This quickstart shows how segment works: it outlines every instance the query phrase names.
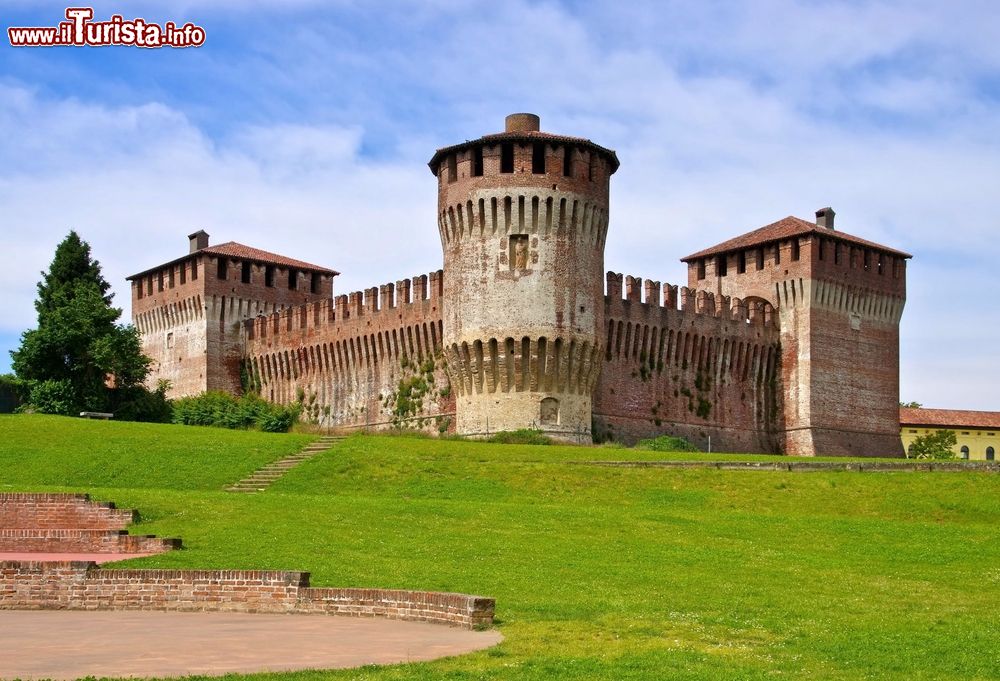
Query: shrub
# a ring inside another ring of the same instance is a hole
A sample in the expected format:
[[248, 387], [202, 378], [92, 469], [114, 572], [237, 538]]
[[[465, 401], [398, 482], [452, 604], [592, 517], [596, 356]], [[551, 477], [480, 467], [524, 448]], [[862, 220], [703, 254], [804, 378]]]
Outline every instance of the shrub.
[[68, 379], [58, 380], [51, 379], [31, 382], [28, 405], [22, 405], [21, 409], [49, 414], [68, 415], [76, 415], [80, 410], [80, 405], [77, 401], [77, 396], [73, 385]]
[[535, 429], [520, 429], [513, 431], [501, 431], [487, 438], [488, 442], [504, 444], [519, 444], [548, 445], [552, 443], [551, 439], [540, 431]]
[[696, 452], [701, 451], [684, 438], [666, 435], [661, 435], [652, 439], [641, 440], [635, 445], [635, 449], [651, 451], [672, 452], [680, 451], [683, 452]]
[[955, 432], [951, 430], [941, 430], [919, 436], [915, 439], [906, 452], [907, 458], [918, 459], [927, 459], [946, 460], [955, 458], [954, 448], [957, 444], [957, 437]]
[[156, 390], [151, 391], [143, 386], [137, 386], [126, 388], [118, 388], [110, 391], [110, 406], [116, 420], [168, 423], [172, 420], [172, 404], [166, 397], [166, 392], [169, 388], [169, 381], [161, 381]]
[[28, 387], [25, 383], [12, 374], [0, 375], [0, 413], [10, 413], [16, 410], [27, 397]]
[[287, 432], [297, 420], [300, 412], [299, 403], [287, 406], [272, 404], [253, 394], [249, 394], [238, 398], [222, 391], [210, 391], [197, 396], [178, 399], [173, 404], [172, 421], [178, 424], [212, 426], [234, 429], [257, 429], [269, 432]]

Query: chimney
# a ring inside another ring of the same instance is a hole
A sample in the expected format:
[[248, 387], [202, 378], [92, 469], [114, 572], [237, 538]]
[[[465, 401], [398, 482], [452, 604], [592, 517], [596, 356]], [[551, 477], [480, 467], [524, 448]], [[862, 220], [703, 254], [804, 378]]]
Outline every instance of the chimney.
[[209, 235], [203, 230], [198, 230], [188, 236], [189, 240], [189, 253], [194, 253], [209, 246]]
[[514, 132], [536, 132], [540, 130], [540, 119], [538, 115], [529, 113], [514, 113], [505, 117], [505, 132], [509, 133]]
[[835, 211], [830, 207], [825, 207], [816, 211], [816, 224], [820, 227], [834, 230], [834, 225]]

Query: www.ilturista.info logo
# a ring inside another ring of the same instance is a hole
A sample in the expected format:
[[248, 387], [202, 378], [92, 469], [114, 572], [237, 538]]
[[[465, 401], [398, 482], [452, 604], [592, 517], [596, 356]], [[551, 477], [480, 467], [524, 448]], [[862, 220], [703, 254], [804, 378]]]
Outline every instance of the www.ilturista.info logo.
[[11, 27], [7, 29], [10, 44], [15, 47], [88, 46], [107, 46], [118, 45], [151, 48], [171, 47], [178, 48], [202, 46], [207, 35], [204, 29], [189, 22], [181, 26], [169, 21], [162, 25], [149, 22], [141, 18], [126, 20], [120, 15], [112, 15], [108, 21], [92, 21], [94, 14], [92, 7], [73, 7], [65, 9], [66, 20], [55, 27]]

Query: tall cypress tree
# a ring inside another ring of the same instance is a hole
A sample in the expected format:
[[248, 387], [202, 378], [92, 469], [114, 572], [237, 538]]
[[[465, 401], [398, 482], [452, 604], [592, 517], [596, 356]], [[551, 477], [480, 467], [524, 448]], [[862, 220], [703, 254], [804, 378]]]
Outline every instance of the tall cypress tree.
[[113, 295], [109, 294], [110, 285], [102, 276], [99, 262], [92, 258], [89, 244], [81, 239], [75, 231], [71, 230], [67, 236], [58, 246], [48, 272], [42, 272], [42, 280], [37, 284], [38, 296], [35, 305], [41, 323], [44, 316], [62, 306], [75, 295], [75, 289], [80, 283], [89, 282], [94, 284], [107, 306], [111, 305]]
[[35, 303], [38, 314], [38, 328], [23, 333], [19, 349], [11, 353], [14, 372], [32, 386], [30, 401], [40, 411], [69, 414], [82, 410], [106, 410], [112, 394], [106, 384], [109, 375], [113, 375], [118, 388], [139, 386], [147, 375], [150, 360], [141, 354], [138, 332], [131, 326], [117, 325], [122, 310], [111, 306], [110, 286], [101, 274], [99, 263], [92, 258], [89, 245], [72, 230], [57, 248], [51, 265], [38, 286], [38, 298]]

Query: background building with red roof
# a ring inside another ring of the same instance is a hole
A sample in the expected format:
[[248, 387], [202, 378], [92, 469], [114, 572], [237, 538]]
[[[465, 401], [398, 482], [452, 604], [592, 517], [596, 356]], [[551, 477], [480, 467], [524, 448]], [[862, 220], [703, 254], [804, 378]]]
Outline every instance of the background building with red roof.
[[900, 407], [900, 420], [901, 436], [904, 448], [908, 450], [916, 438], [944, 430], [950, 430], [955, 433], [957, 442], [953, 449], [956, 457], [963, 459], [995, 461], [1000, 437], [1000, 412]]

